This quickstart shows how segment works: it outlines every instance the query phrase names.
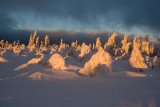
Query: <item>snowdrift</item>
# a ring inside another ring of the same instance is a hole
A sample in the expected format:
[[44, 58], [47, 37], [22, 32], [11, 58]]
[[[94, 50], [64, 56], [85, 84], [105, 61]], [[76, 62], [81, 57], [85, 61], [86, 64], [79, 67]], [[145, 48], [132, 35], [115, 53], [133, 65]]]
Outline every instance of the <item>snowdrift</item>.
[[27, 62], [29, 63], [27, 64], [37, 64], [41, 62], [42, 62], [43, 58], [44, 60], [44, 55], [40, 55], [42, 56], [38, 58], [33, 58]]
[[0, 57], [0, 62], [8, 62], [8, 60], [4, 59], [6, 58]]

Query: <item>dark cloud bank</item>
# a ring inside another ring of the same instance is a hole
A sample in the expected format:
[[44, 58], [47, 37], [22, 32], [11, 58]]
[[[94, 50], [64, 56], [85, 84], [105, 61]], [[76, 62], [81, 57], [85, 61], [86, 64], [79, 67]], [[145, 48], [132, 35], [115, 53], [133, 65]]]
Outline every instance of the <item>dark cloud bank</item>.
[[[33, 15], [32, 20], [32, 21], [36, 21], [38, 19], [44, 23], [42, 19], [48, 18], [46, 19], [51, 19], [56, 17], [65, 19], [70, 18], [73, 22], [74, 23], [70, 25], [74, 27], [75, 23], [79, 23], [80, 27], [78, 26], [79, 31], [85, 31], [85, 29], [101, 30], [105, 31], [104, 30], [108, 31], [107, 28], [109, 28], [113, 31], [117, 31], [123, 33], [123, 31], [130, 31], [135, 29], [133, 28], [135, 28], [143, 32], [153, 33], [156, 34], [160, 33], [160, 10], [159, 6], [160, 2], [159, 0], [0, 0], [0, 38], [4, 37], [15, 38], [19, 38], [23, 36], [29, 35], [30, 31], [26, 30], [26, 29], [22, 29], [18, 27], [19, 23], [22, 26], [23, 21], [27, 21], [29, 19], [23, 20], [25, 19], [21, 20], [22, 15], [21, 13], [28, 15]], [[23, 40], [27, 39], [29, 37], [24, 37]], [[33, 22], [29, 22], [33, 24], [35, 23]], [[24, 28], [25, 28], [25, 23], [23, 27]], [[63, 30], [67, 30], [67, 28]], [[121, 29], [123, 30], [118, 30]]]

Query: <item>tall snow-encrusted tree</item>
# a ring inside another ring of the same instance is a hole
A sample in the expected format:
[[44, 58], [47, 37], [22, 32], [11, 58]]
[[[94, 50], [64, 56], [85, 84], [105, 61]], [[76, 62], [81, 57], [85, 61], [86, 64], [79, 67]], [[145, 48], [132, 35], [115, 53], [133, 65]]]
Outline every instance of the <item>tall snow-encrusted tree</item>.
[[91, 52], [91, 50], [89, 46], [84, 43], [83, 42], [80, 52], [79, 56], [82, 60], [83, 59], [85, 55]]
[[41, 50], [44, 46], [44, 45], [43, 41], [41, 41], [40, 48]]
[[85, 63], [84, 67], [80, 69], [79, 73], [83, 75], [91, 75], [91, 77], [95, 75], [95, 73], [101, 69], [102, 68], [106, 68], [103, 70], [111, 72], [112, 64], [112, 58], [110, 54], [106, 52], [105, 51], [102, 47], [99, 47], [99, 48], [98, 52], [91, 57], [90, 60]]
[[31, 33], [28, 45], [28, 48], [34, 44], [33, 39], [33, 37]]
[[99, 36], [96, 40], [96, 49], [98, 50], [101, 46], [101, 42]]
[[33, 34], [33, 43], [37, 42], [36, 41], [37, 34], [36, 29]]
[[121, 42], [122, 46], [122, 50], [124, 50], [126, 54], [127, 52], [128, 54], [128, 50], [126, 50], [126, 49], [128, 45], [127, 46], [128, 40], [128, 36], [129, 35], [125, 34], [123, 40]]
[[147, 53], [145, 54], [149, 55], [149, 43], [148, 34], [146, 34], [144, 40], [142, 42], [141, 49], [142, 53]]
[[44, 46], [47, 47], [48, 47], [50, 43], [49, 38], [49, 36], [47, 34], [45, 37]]
[[117, 35], [117, 33], [113, 32], [115, 33], [111, 33], [113, 34], [108, 38], [108, 42], [107, 42], [105, 47], [108, 47], [106, 46], [111, 47], [115, 47], [116, 45], [115, 39]]
[[63, 44], [63, 39], [61, 38], [60, 42], [60, 46], [64, 45]]
[[137, 44], [135, 44], [132, 51], [131, 56], [129, 60], [129, 63], [132, 68], [141, 69], [139, 70], [146, 69], [148, 68], [146, 64], [145, 65], [145, 61], [143, 57], [139, 48], [139, 45]]
[[136, 38], [138, 37], [134, 37], [133, 42], [133, 48], [136, 47], [139, 49], [141, 48], [141, 42], [140, 37]]
[[36, 41], [36, 47], [39, 47], [39, 36], [37, 36]]
[[28, 45], [29, 52], [32, 52], [35, 48], [35, 44], [36, 34], [36, 30], [33, 35], [32, 33], [30, 36], [30, 37]]
[[152, 39], [151, 44], [149, 48], [149, 51], [151, 55], [154, 54], [155, 46], [154, 47], [155, 41], [153, 40]]

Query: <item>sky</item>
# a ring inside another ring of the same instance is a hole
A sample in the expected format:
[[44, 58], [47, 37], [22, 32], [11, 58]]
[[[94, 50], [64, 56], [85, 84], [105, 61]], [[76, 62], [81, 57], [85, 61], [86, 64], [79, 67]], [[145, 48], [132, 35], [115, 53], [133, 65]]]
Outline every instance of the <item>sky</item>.
[[81, 32], [92, 31], [104, 31], [124, 33], [133, 34], [143, 34], [147, 33], [152, 34], [156, 34], [160, 33], [160, 0], [0, 0], [0, 32], [19, 30], [46, 30], [50, 31], [55, 30], [65, 30]]

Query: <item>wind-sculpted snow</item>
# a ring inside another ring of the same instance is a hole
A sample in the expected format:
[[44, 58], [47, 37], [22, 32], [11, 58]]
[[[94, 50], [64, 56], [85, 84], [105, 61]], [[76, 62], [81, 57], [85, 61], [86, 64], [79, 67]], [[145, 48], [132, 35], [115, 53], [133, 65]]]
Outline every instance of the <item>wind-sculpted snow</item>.
[[44, 56], [45, 55], [41, 55], [41, 57], [37, 58], [33, 58], [27, 62], [29, 63], [27, 64], [37, 64], [41, 62], [42, 60], [43, 62]]
[[0, 57], [0, 62], [8, 62], [8, 60], [2, 57]]

